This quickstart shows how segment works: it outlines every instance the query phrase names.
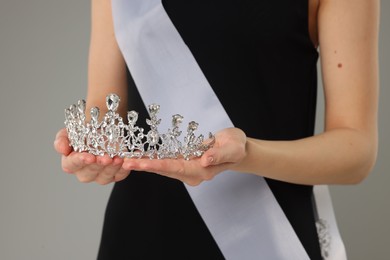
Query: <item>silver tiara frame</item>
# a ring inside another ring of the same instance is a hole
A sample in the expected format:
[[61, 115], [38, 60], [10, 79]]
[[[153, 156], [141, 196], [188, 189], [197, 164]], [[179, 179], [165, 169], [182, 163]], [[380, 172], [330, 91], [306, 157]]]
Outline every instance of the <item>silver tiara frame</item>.
[[88, 152], [95, 155], [102, 156], [107, 154], [112, 158], [116, 156], [123, 158], [137, 158], [148, 157], [151, 159], [162, 159], [166, 158], [175, 159], [182, 157], [186, 160], [196, 157], [202, 156], [204, 152], [214, 145], [215, 141], [215, 136], [210, 132], [206, 141], [203, 135], [196, 136], [195, 133], [199, 124], [192, 120], [188, 124], [186, 134], [181, 142], [180, 138], [182, 131], [178, 128], [183, 121], [183, 116], [176, 114], [172, 116], [172, 126], [167, 132], [162, 134], [158, 131], [158, 127], [162, 120], [157, 117], [160, 107], [158, 104], [152, 104], [148, 106], [150, 118], [145, 120], [150, 129], [146, 134], [144, 129], [136, 125], [138, 118], [138, 112], [133, 110], [127, 112], [127, 124], [117, 112], [119, 106], [120, 98], [116, 93], [111, 93], [106, 96], [106, 104], [108, 111], [100, 122], [99, 119], [100, 111], [98, 107], [91, 108], [90, 113], [90, 121], [86, 123], [86, 104], [85, 100], [81, 100], [65, 109], [65, 125], [70, 143], [74, 151], [79, 152]]

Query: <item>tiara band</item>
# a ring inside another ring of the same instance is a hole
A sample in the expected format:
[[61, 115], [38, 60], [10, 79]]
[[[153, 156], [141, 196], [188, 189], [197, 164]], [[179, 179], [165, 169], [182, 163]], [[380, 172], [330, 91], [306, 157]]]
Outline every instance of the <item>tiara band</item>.
[[135, 158], [148, 157], [151, 159], [161, 159], [168, 158], [175, 159], [181, 157], [187, 160], [194, 157], [199, 157], [215, 143], [215, 136], [210, 132], [206, 141], [203, 135], [196, 136], [195, 133], [198, 127], [198, 123], [192, 121], [188, 123], [187, 131], [183, 141], [178, 140], [182, 133], [178, 127], [183, 121], [183, 116], [176, 114], [172, 116], [172, 126], [165, 134], [159, 134], [158, 127], [162, 120], [156, 117], [161, 107], [157, 104], [152, 104], [148, 106], [150, 118], [145, 120], [150, 129], [146, 134], [143, 128], [135, 125], [138, 119], [138, 112], [133, 110], [127, 112], [127, 123], [125, 123], [122, 117], [116, 112], [119, 106], [120, 99], [118, 95], [112, 93], [106, 96], [106, 104], [108, 111], [99, 123], [100, 110], [97, 106], [90, 109], [90, 122], [86, 122], [86, 113], [85, 115], [86, 104], [85, 100], [80, 100], [65, 110], [65, 125], [70, 143], [75, 152], [88, 152], [92, 154], [102, 156], [107, 154], [112, 158], [116, 156], [123, 158]]

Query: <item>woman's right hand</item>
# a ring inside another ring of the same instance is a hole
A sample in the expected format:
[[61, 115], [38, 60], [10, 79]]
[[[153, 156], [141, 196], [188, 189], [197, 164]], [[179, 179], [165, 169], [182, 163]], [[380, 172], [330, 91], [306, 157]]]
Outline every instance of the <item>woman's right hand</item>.
[[111, 158], [107, 155], [101, 156], [96, 156], [92, 154], [84, 152], [75, 152], [69, 144], [67, 133], [65, 128], [62, 128], [57, 134], [55, 138], [54, 145], [55, 150], [62, 156], [61, 162], [63, 171], [71, 174], [75, 174], [79, 181], [84, 183], [95, 182], [102, 185], [120, 181], [124, 179], [129, 175], [130, 171], [122, 169], [123, 159], [118, 157]]

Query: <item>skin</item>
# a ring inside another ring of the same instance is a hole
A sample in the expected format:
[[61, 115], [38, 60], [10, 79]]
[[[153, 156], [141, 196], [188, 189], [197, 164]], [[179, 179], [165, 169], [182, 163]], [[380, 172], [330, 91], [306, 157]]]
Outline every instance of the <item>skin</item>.
[[[195, 186], [216, 176], [226, 170], [233, 170], [249, 174], [253, 174], [293, 183], [313, 185], [318, 184], [356, 184], [364, 180], [371, 171], [376, 161], [378, 141], [377, 116], [379, 86], [378, 73], [378, 52], [379, 0], [309, 0], [309, 29], [313, 45], [319, 48], [325, 97], [325, 128], [323, 133], [303, 139], [291, 141], [268, 141], [251, 138], [238, 128], [223, 129], [216, 133], [216, 144], [200, 158], [187, 161], [180, 159], [174, 160], [126, 159], [98, 157], [85, 153], [76, 153], [71, 150], [64, 128], [59, 131], [55, 140], [55, 149], [62, 157], [63, 171], [75, 174], [81, 182], [94, 182], [104, 184], [122, 180], [133, 170], [149, 171], [180, 180], [191, 186]], [[127, 97], [125, 65], [114, 36], [110, 2], [105, 0], [92, 0], [92, 27], [89, 63], [89, 76], [87, 100], [87, 108], [94, 106], [104, 107], [105, 96], [110, 92], [116, 92], [122, 97]], [[125, 112], [127, 101], [122, 99], [120, 111]]]

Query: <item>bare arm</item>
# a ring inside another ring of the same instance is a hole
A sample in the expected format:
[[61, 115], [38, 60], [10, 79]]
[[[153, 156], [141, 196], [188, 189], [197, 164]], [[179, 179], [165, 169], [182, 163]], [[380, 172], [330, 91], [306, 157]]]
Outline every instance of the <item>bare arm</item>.
[[121, 106], [119, 110], [123, 117], [127, 109], [127, 88], [125, 63], [122, 55], [120, 51], [115, 38], [113, 21], [111, 7], [111, 1], [103, 0], [92, 0], [92, 19], [91, 38], [89, 51], [88, 74], [87, 108], [97, 106], [103, 110], [101, 114], [106, 113], [105, 99], [106, 95], [111, 92], [117, 93], [121, 98]]
[[317, 136], [296, 141], [284, 142], [271, 142], [251, 139], [247, 141], [247, 156], [242, 164], [238, 165], [237, 169], [276, 179], [305, 184], [337, 183], [344, 184], [361, 182], [371, 170], [376, 160], [377, 144], [378, 69], [378, 40], [379, 0], [321, 0], [319, 11], [319, 31], [320, 53], [325, 96], [326, 100], [325, 132]]

